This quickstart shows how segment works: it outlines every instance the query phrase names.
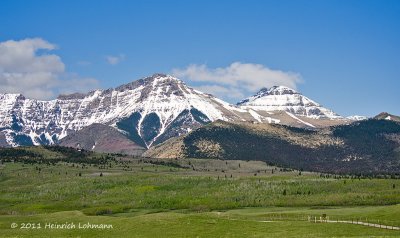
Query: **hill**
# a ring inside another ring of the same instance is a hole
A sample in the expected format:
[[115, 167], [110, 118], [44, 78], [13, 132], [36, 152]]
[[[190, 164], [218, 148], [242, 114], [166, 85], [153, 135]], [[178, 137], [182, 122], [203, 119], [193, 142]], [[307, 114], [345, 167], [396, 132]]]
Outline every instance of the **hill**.
[[382, 119], [389, 120], [393, 121], [400, 122], [400, 117], [395, 115], [390, 114], [386, 112], [383, 112], [374, 117], [374, 119]]
[[269, 164], [303, 170], [332, 173], [369, 174], [400, 174], [400, 124], [394, 121], [370, 119], [346, 125], [335, 126], [323, 129], [315, 130], [272, 124], [260, 124], [218, 121], [198, 129], [187, 135], [179, 138], [172, 139], [147, 151], [144, 155], [149, 157], [168, 158], [180, 157], [187, 158], [216, 158], [230, 160], [258, 160], [265, 161]]
[[147, 149], [137, 144], [121, 133], [116, 129], [112, 127], [101, 124], [96, 123], [82, 129], [69, 135], [61, 140], [59, 144], [62, 146], [70, 147], [87, 150], [106, 153], [119, 153], [123, 154], [140, 155]]

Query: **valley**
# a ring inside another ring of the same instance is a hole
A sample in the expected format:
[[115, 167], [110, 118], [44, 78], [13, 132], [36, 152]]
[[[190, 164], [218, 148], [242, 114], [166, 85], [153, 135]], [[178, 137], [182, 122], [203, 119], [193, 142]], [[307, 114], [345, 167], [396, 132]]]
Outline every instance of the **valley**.
[[[376, 178], [315, 173], [271, 166], [260, 161], [200, 159], [155, 159], [88, 152], [78, 157], [68, 150], [41, 147], [25, 148], [21, 149], [33, 152], [41, 160], [33, 161], [27, 157], [21, 156], [13, 162], [2, 159], [0, 166], [0, 226], [2, 230], [0, 237], [41, 237], [45, 236], [60, 237], [68, 236], [107, 237], [111, 235], [135, 237], [153, 237], [157, 236], [190, 237], [241, 237], [251, 235], [258, 237], [293, 237], [372, 236], [399, 237], [399, 231], [360, 226], [352, 224], [320, 223], [310, 223], [307, 216], [320, 216], [325, 213], [332, 219], [366, 219], [388, 225], [400, 226], [398, 215], [400, 211], [400, 180], [385, 176]], [[112, 224], [114, 228], [101, 230], [91, 229], [35, 229], [25, 230], [10, 228], [11, 222], [19, 224], [25, 222], [36, 223], [72, 223]]]
[[[282, 86], [261, 89], [258, 93], [231, 105], [209, 94], [191, 88], [178, 78], [163, 74], [155, 74], [115, 88], [63, 95], [54, 100], [44, 101], [26, 98], [20, 94], [0, 94], [0, 237], [219, 237], [400, 237], [400, 231], [381, 227], [400, 227], [400, 130], [399, 117], [384, 112], [372, 118], [359, 116], [343, 117], [290, 88]], [[353, 223], [355, 222], [376, 224], [369, 227]], [[324, 222], [327, 216], [331, 222]]]

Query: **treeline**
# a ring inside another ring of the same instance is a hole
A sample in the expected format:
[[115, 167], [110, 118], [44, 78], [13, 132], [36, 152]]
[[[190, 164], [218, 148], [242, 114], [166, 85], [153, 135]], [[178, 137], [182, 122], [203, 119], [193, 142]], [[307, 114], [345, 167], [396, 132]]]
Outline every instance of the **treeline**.
[[0, 158], [3, 159], [14, 159], [26, 157], [37, 157], [42, 158], [42, 155], [33, 152], [18, 148], [19, 149], [13, 148], [0, 148]]
[[176, 168], [191, 168], [189, 167], [180, 165], [179, 163], [174, 162], [170, 161], [153, 159], [149, 158], [143, 158], [145, 159], [140, 159], [139, 162], [150, 163], [148, 164], [159, 165], [166, 166]]
[[36, 163], [55, 164], [59, 162], [77, 163], [96, 164], [105, 164], [111, 161], [115, 161], [115, 156], [108, 154], [97, 154], [91, 151], [80, 150], [73, 148], [55, 145], [53, 146], [21, 147], [13, 148], [0, 148], [0, 160], [4, 162], [20, 162], [32, 164]]

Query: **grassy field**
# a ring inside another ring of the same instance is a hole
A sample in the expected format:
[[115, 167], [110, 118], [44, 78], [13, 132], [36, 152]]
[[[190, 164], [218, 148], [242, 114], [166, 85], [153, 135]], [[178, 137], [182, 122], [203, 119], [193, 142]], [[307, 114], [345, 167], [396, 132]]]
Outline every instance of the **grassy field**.
[[[0, 237], [78, 237], [240, 237], [400, 237], [400, 231], [395, 231], [350, 224], [338, 224], [312, 223], [307, 221], [308, 216], [320, 216], [325, 213], [332, 219], [347, 220], [352, 219], [366, 220], [383, 224], [400, 226], [400, 194], [400, 180], [390, 179], [368, 179], [328, 177], [313, 173], [283, 170], [258, 161], [187, 160], [153, 161], [120, 157], [103, 165], [70, 163], [60, 162], [53, 165], [48, 164], [0, 163]], [[45, 229], [46, 224], [88, 224], [111, 224], [113, 229]], [[40, 229], [21, 229], [22, 223], [41, 225]], [[14, 222], [19, 227], [10, 228]]]
[[[119, 216], [87, 216], [78, 211], [61, 212], [28, 216], [0, 216], [0, 225], [2, 232], [0, 236], [5, 237], [41, 237], [45, 236], [54, 237], [166, 237], [399, 237], [399, 231], [394, 231], [349, 224], [310, 223], [306, 221], [286, 220], [276, 220], [272, 222], [259, 222], [266, 213], [280, 213], [273, 208], [250, 208], [252, 209], [231, 210], [223, 212], [188, 213], [175, 211], [144, 214], [119, 214]], [[45, 223], [57, 223], [73, 222], [77, 227], [79, 223], [111, 224], [114, 228], [106, 229], [44, 229]], [[372, 207], [354, 208], [358, 212], [364, 211], [366, 215], [374, 215], [375, 210], [382, 212], [395, 218], [400, 211], [399, 207]], [[20, 224], [24, 222], [37, 223], [42, 223], [42, 229], [10, 229], [10, 222]], [[332, 209], [332, 212], [339, 213], [345, 212], [352, 216], [352, 208]], [[279, 212], [289, 212], [293, 215], [297, 213], [297, 209], [285, 208], [280, 208]], [[309, 212], [307, 208], [300, 208], [298, 212]], [[311, 212], [325, 212], [320, 209]]]

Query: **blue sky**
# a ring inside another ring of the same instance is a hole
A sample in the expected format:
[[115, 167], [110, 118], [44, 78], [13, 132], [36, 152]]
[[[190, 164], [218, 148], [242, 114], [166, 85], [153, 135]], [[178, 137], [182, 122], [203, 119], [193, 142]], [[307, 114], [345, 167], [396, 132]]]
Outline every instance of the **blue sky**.
[[[27, 56], [32, 62], [42, 55], [51, 55], [45, 62], [58, 68], [40, 67], [50, 71], [37, 82], [25, 84], [23, 80], [34, 80], [32, 75], [38, 75], [37, 71], [29, 71], [28, 77], [20, 77], [17, 85], [12, 85], [9, 78], [0, 79], [4, 91], [20, 90], [36, 97], [51, 98], [62, 90], [72, 91], [114, 87], [157, 72], [176, 73], [191, 85], [214, 93], [232, 103], [257, 91], [257, 87], [281, 83], [295, 87], [305, 95], [342, 115], [361, 115], [372, 116], [382, 111], [400, 115], [400, 1], [353, 1], [349, 0], [325, 1], [314, 0], [296, 1], [206, 1], [34, 1], [2, 0], [0, 4], [0, 40], [5, 48], [12, 44], [3, 43], [12, 40], [17, 42], [27, 39], [41, 39], [30, 44], [35, 50], [34, 56]], [[2, 67], [0, 54], [0, 71], [19, 74], [21, 60]], [[43, 90], [52, 91], [44, 95]], [[30, 85], [25, 88], [18, 85]]]

